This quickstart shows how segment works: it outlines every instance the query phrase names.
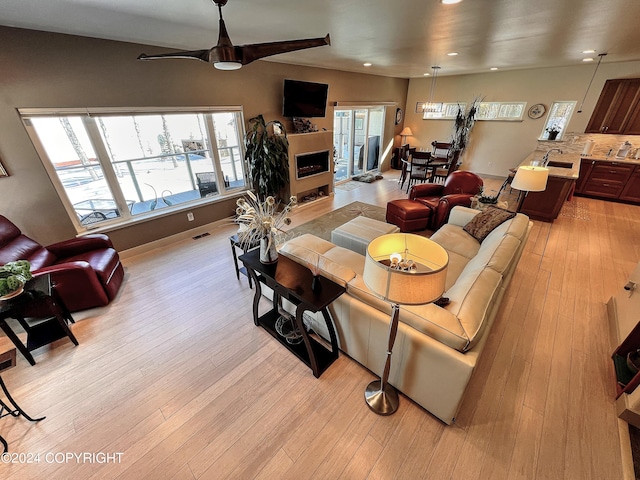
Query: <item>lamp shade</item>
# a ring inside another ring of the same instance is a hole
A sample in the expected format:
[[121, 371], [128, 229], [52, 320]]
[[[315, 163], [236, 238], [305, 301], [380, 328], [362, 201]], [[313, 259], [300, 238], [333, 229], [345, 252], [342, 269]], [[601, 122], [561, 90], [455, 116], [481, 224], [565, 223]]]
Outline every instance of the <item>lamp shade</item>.
[[402, 136], [413, 136], [412, 129], [411, 131], [410, 127], [404, 127], [400, 134]]
[[523, 191], [545, 191], [549, 173], [548, 168], [535, 166], [522, 166], [518, 168], [510, 187]]
[[[397, 304], [415, 305], [428, 303], [437, 300], [445, 290], [446, 274], [448, 263], [448, 255], [445, 249], [430, 239], [415, 234], [395, 233], [381, 236], [371, 241], [367, 248], [367, 252], [363, 276], [365, 284], [376, 294], [385, 300]], [[409, 271], [393, 268], [390, 260], [392, 255], [402, 257], [403, 261], [410, 261], [414, 262], [416, 269]]]

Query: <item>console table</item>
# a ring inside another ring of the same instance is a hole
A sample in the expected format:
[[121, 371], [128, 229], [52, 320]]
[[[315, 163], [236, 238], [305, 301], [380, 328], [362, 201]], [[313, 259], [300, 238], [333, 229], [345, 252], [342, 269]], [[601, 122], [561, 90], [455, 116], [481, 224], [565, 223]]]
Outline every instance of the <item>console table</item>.
[[[0, 327], [21, 353], [32, 366], [36, 363], [31, 353], [34, 350], [62, 338], [67, 337], [77, 346], [78, 342], [66, 322], [74, 323], [72, 316], [53, 288], [50, 275], [46, 274], [37, 276], [25, 284], [24, 292], [9, 300], [0, 301]], [[8, 317], [16, 319], [27, 333], [27, 340], [25, 345], [7, 322]]]
[[[32, 422], [42, 421], [46, 417], [36, 418], [35, 419], [26, 414], [15, 401], [10, 394], [1, 376], [0, 377], [0, 387], [4, 393], [9, 403], [8, 404], [0, 399], [0, 418], [10, 415], [14, 417], [22, 416]], [[16, 354], [16, 349], [14, 348], [6, 352], [0, 354], [0, 372], [15, 366]], [[8, 452], [8, 445], [5, 439], [0, 435], [0, 441], [4, 448], [4, 452]]]
[[[261, 326], [309, 367], [317, 379], [338, 357], [338, 343], [328, 306], [347, 290], [344, 287], [324, 277], [319, 277], [320, 287], [315, 293], [312, 289], [313, 274], [306, 267], [280, 254], [277, 263], [268, 265], [262, 264], [259, 260], [259, 249], [248, 252], [239, 257], [247, 269], [256, 286], [253, 303], [254, 324]], [[299, 344], [289, 344], [276, 331], [275, 324], [280, 315], [278, 310], [284, 298], [296, 306], [295, 323], [304, 341]], [[330, 335], [331, 351], [319, 341], [307, 333], [303, 321], [303, 312], [308, 311], [322, 313]], [[261, 283], [273, 289], [273, 309], [259, 316], [259, 302], [262, 294]]]

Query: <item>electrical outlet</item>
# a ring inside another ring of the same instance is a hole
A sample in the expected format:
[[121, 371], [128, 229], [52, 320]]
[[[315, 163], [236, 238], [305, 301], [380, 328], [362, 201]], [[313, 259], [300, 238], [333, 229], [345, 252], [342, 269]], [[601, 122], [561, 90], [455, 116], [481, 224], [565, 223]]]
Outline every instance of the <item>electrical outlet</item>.
[[188, 222], [189, 221], [194, 221], [194, 214], [192, 212], [188, 212], [187, 215]]
[[491, 161], [490, 161], [487, 163], [488, 167], [492, 167], [493, 162]]

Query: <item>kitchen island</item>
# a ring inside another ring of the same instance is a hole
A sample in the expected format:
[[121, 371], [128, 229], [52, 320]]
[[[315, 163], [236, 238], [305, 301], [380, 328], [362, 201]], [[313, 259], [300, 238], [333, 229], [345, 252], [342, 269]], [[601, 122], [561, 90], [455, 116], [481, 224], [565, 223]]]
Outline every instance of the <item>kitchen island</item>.
[[[548, 165], [549, 175], [545, 191], [539, 192], [529, 192], [522, 205], [520, 212], [530, 217], [531, 219], [552, 222], [557, 218], [564, 203], [573, 193], [580, 171], [580, 154], [561, 154], [557, 152], [550, 152]], [[536, 150], [524, 159], [519, 166], [542, 165], [545, 152]]]

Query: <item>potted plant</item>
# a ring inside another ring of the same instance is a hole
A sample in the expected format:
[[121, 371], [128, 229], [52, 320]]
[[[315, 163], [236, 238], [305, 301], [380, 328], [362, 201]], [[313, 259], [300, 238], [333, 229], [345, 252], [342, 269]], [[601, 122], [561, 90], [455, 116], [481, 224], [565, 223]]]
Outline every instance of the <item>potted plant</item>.
[[561, 127], [556, 124], [553, 124], [546, 128], [545, 131], [548, 132], [548, 140], [555, 140], [560, 132], [561, 131]]
[[259, 198], [265, 199], [269, 196], [278, 197], [284, 187], [288, 184], [289, 178], [288, 149], [288, 141], [284, 125], [279, 121], [275, 120], [267, 123], [261, 114], [248, 121], [247, 132], [245, 138], [245, 159], [250, 165], [252, 185]]
[[8, 299], [21, 293], [26, 282], [32, 278], [32, 275], [30, 269], [30, 263], [26, 260], [19, 260], [17, 261], [9, 262], [2, 266], [0, 266], [0, 298], [4, 299]]
[[456, 161], [461, 155], [468, 144], [471, 132], [475, 123], [475, 119], [481, 99], [480, 97], [475, 97], [465, 111], [459, 104], [454, 124], [454, 129], [451, 140], [452, 146], [452, 154]]

